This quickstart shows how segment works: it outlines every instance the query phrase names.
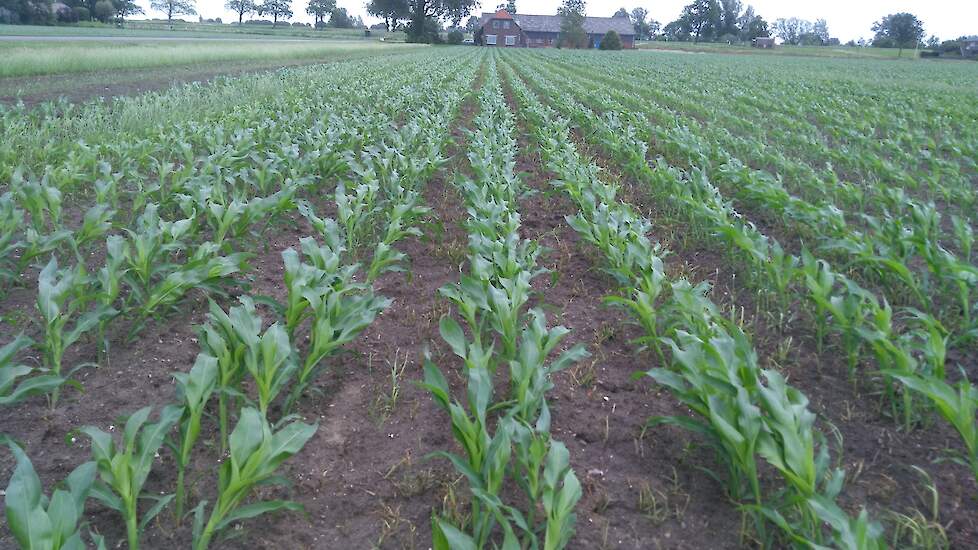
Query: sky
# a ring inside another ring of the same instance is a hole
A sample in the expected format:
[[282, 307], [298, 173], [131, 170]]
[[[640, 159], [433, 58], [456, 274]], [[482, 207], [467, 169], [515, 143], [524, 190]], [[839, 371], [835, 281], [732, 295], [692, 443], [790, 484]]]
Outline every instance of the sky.
[[[936, 35], [942, 39], [950, 39], [965, 35], [978, 35], [978, 2], [971, 0], [826, 0], [819, 1], [782, 0], [743, 0], [744, 5], [752, 4], [757, 12], [770, 23], [781, 17], [797, 17], [813, 21], [819, 17], [827, 20], [831, 35], [845, 41], [872, 37], [871, 24], [887, 14], [907, 11], [914, 14], [924, 22], [926, 35]], [[664, 25], [677, 18], [683, 7], [690, 0], [620, 0], [600, 1], [592, 0], [587, 3], [587, 14], [597, 16], [611, 16], [620, 6], [630, 10], [636, 7], [645, 7], [652, 17]], [[205, 18], [221, 17], [225, 22], [236, 20], [236, 15], [224, 9], [224, 0], [197, 0], [197, 12]], [[535, 14], [555, 14], [561, 0], [517, 0], [517, 8], [520, 13]], [[353, 15], [361, 15], [368, 24], [380, 21], [366, 15], [365, 0], [338, 0], [338, 6], [345, 8]], [[308, 0], [292, 0], [292, 6], [295, 17], [291, 20], [310, 23], [314, 20], [304, 12]], [[493, 11], [499, 0], [484, 1], [480, 9], [473, 11], [476, 15], [481, 11]], [[145, 9], [148, 18], [161, 15], [148, 9], [149, 0], [136, 0]]]

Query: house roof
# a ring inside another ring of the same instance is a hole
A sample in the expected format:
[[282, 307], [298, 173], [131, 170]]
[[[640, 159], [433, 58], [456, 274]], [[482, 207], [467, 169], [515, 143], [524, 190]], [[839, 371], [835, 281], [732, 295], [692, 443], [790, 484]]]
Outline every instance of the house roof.
[[[511, 16], [503, 10], [493, 13], [483, 13], [480, 20], [480, 28], [493, 19], [502, 18], [512, 18], [524, 32], [538, 32], [559, 33], [562, 18], [557, 15], [541, 15], [515, 14]], [[610, 30], [616, 31], [620, 36], [635, 36], [634, 27], [628, 17], [585, 17], [584, 30], [589, 34], [604, 34]], [[499, 13], [502, 13], [509, 17], [499, 17]]]

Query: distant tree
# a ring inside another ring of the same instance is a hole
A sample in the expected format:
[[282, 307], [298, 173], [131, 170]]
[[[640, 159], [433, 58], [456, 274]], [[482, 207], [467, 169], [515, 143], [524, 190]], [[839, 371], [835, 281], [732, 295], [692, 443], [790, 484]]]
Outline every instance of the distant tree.
[[718, 33], [722, 35], [725, 34], [732, 34], [739, 35], [738, 21], [742, 10], [742, 5], [741, 0], [721, 0], [721, 24]]
[[693, 2], [685, 6], [678, 21], [682, 33], [693, 38], [694, 43], [701, 40], [710, 41], [719, 36], [722, 25], [722, 10], [718, 0], [693, 0]]
[[196, 15], [195, 4], [195, 0], [151, 0], [150, 5], [153, 10], [161, 11], [166, 14], [168, 23], [172, 30], [172, 20], [175, 15]]
[[690, 38], [689, 29], [682, 20], [677, 20], [667, 24], [662, 30], [663, 38], [668, 41], [688, 41]]
[[939, 49], [941, 41], [936, 35], [931, 35], [926, 42], [926, 48], [936, 51]]
[[74, 13], [75, 17], [78, 21], [86, 21], [91, 20], [91, 13], [89, 9], [85, 6], [80, 5], [73, 8]]
[[115, 0], [116, 15], [118, 15], [120, 22], [124, 23], [126, 18], [130, 16], [145, 13], [142, 7], [141, 7], [133, 0]]
[[510, 1], [503, 3], [498, 4], [496, 10], [504, 10], [511, 14], [517, 14], [517, 8], [515, 0], [510, 0]]
[[630, 13], [625, 9], [627, 8], [621, 7], [614, 13], [612, 17], [621, 17], [630, 18]]
[[109, 0], [98, 0], [95, 5], [95, 16], [99, 21], [108, 22], [115, 13], [116, 9], [114, 4]]
[[377, 17], [383, 18], [388, 32], [394, 31], [400, 22], [409, 18], [410, 11], [409, 9], [408, 0], [373, 0], [366, 5], [368, 14]]
[[585, 0], [564, 0], [562, 5], [558, 10], [558, 14], [561, 18], [560, 33], [558, 40], [559, 47], [574, 48], [587, 48], [589, 45], [589, 38], [583, 27], [585, 19]]
[[600, 44], [600, 50], [622, 50], [623, 46], [620, 37], [617, 32], [613, 30], [609, 30], [604, 36]]
[[741, 41], [749, 42], [756, 38], [769, 36], [769, 32], [768, 23], [760, 16], [755, 13], [753, 6], [749, 5], [738, 20], [738, 27]]
[[630, 18], [635, 30], [637, 39], [651, 40], [655, 34], [659, 31], [660, 25], [658, 21], [648, 19], [648, 12], [645, 8], [637, 7], [631, 11]]
[[468, 32], [475, 32], [477, 29], [481, 21], [480, 18], [474, 16], [470, 16], [464, 28]]
[[409, 40], [413, 42], [432, 42], [440, 40], [437, 30], [440, 26], [441, 20], [445, 19], [452, 22], [453, 26], [458, 26], [462, 19], [469, 15], [478, 2], [474, 0], [407, 0], [408, 18], [410, 22], [408, 33]]
[[308, 4], [305, 10], [307, 14], [314, 16], [314, 27], [321, 28], [326, 17], [331, 14], [336, 7], [336, 0], [309, 0]]
[[830, 39], [830, 34], [828, 28], [827, 21], [824, 19], [819, 19], [813, 24], [811, 34], [815, 35], [822, 43], [823, 45], [828, 43]]
[[814, 24], [808, 21], [793, 17], [786, 19], [782, 18], [775, 21], [774, 26], [774, 32], [776, 36], [780, 37], [785, 44], [794, 45], [798, 45], [802, 43], [803, 37], [813, 34]]
[[264, 0], [263, 3], [257, 6], [256, 10], [259, 16], [270, 15], [273, 17], [273, 27], [276, 27], [279, 19], [290, 19], [293, 15], [290, 0]]
[[240, 26], [243, 22], [244, 15], [255, 12], [256, 10], [256, 3], [252, 0], [227, 0], [225, 7], [230, 11], [237, 13], [239, 17], [238, 22]]
[[338, 7], [334, 7], [330, 14], [328, 26], [336, 28], [352, 28], [354, 23], [345, 8]]
[[461, 45], [464, 39], [464, 33], [458, 30], [454, 30], [449, 32], [447, 36], [447, 40], [448, 44], [455, 45]]
[[916, 46], [924, 37], [923, 22], [911, 13], [902, 12], [888, 15], [873, 25], [872, 29], [875, 34], [873, 46], [889, 43], [889, 47], [899, 47], [898, 55], [902, 55], [902, 49]]

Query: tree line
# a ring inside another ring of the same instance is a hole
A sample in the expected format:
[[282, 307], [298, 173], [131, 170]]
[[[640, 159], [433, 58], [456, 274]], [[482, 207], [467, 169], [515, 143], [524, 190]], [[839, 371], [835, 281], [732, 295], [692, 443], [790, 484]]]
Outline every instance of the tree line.
[[[74, 23], [82, 21], [97, 21], [105, 23], [124, 22], [128, 17], [146, 13], [134, 0], [62, 0], [50, 3], [34, 0], [0, 0], [0, 23], [47, 25], [61, 23]], [[244, 18], [252, 13], [262, 17], [270, 17], [273, 26], [294, 16], [290, 0], [227, 0], [225, 8], [237, 14], [239, 24], [249, 23]], [[337, 0], [309, 0], [305, 12], [314, 17], [315, 27], [356, 28], [366, 28], [361, 17], [350, 15], [345, 8], [337, 7]], [[195, 0], [150, 0], [150, 9], [163, 13], [170, 24], [182, 16], [197, 15]]]

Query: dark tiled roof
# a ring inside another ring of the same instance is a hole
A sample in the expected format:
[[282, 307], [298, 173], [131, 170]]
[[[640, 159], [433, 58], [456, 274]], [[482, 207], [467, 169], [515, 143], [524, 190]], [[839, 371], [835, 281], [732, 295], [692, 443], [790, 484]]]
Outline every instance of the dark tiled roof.
[[[610, 30], [615, 30], [620, 36], [632, 36], [636, 33], [628, 17], [585, 17], [584, 30], [590, 34], [604, 34]], [[561, 17], [556, 15], [540, 15], [514, 14], [512, 17], [522, 30], [526, 32], [541, 32], [560, 33]], [[496, 13], [483, 13], [480, 20], [480, 28], [495, 17]]]

